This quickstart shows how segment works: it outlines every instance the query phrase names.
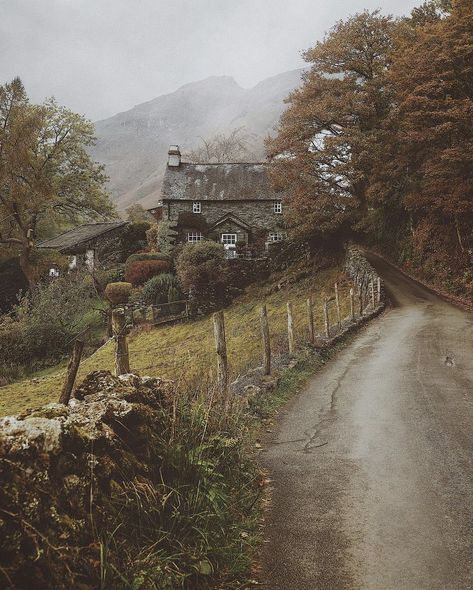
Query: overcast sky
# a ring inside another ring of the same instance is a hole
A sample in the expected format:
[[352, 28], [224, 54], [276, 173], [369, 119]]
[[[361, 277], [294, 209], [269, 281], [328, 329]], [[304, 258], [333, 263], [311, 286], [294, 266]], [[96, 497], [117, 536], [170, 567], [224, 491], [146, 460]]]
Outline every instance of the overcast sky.
[[299, 52], [314, 44], [338, 20], [367, 8], [381, 8], [386, 14], [404, 14], [423, 2], [419, 0], [0, 0], [0, 85], [16, 76], [21, 77], [31, 98], [36, 102], [54, 94], [59, 102], [95, 120], [106, 117], [173, 90], [186, 83], [215, 75], [231, 75], [242, 86], [251, 87], [264, 78], [304, 65]]

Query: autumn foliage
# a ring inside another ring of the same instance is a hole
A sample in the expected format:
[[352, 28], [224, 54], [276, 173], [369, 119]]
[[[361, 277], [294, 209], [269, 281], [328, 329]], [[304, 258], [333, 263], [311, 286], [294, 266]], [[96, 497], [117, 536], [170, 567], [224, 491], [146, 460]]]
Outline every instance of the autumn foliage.
[[143, 260], [134, 262], [126, 268], [125, 278], [127, 282], [131, 283], [134, 287], [142, 285], [151, 278], [161, 273], [169, 270], [169, 262], [164, 260]]
[[277, 136], [268, 142], [274, 184], [286, 193], [288, 202], [286, 220], [293, 236], [303, 239], [339, 237], [341, 241], [353, 235], [367, 240], [423, 273], [431, 280], [459, 292], [473, 280], [473, 3], [469, 0], [431, 0], [415, 10], [410, 18], [396, 19], [373, 12], [364, 12], [336, 25], [323, 40], [304, 53], [311, 69], [304, 76], [302, 86], [288, 97], [288, 110], [282, 116]]

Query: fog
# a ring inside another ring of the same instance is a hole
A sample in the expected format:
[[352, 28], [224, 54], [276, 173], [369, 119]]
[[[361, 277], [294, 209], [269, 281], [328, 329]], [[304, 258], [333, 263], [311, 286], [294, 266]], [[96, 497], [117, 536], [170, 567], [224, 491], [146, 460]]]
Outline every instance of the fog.
[[365, 9], [381, 8], [383, 12], [397, 15], [409, 13], [419, 0], [58, 0], [0, 0], [0, 83], [4, 83], [16, 76], [21, 77], [31, 98], [36, 102], [53, 95], [61, 103], [96, 121], [173, 90], [186, 83], [215, 75], [231, 75], [243, 87], [250, 87], [266, 77], [303, 66], [301, 51], [313, 45], [338, 20]]

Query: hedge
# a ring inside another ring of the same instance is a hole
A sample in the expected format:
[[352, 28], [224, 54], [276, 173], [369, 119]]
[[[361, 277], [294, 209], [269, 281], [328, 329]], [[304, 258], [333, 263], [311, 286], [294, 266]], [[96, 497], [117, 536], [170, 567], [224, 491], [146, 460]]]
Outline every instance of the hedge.
[[143, 260], [134, 262], [126, 269], [125, 277], [126, 281], [131, 283], [134, 287], [142, 285], [151, 278], [161, 273], [169, 270], [170, 264], [167, 260]]

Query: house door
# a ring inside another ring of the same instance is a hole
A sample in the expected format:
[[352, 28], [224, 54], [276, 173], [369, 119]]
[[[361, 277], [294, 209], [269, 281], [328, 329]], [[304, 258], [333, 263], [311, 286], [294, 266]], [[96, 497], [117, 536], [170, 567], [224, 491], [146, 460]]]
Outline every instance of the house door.
[[221, 242], [224, 246], [226, 253], [227, 258], [236, 258], [236, 252], [237, 234], [229, 233], [222, 233], [221, 236]]

